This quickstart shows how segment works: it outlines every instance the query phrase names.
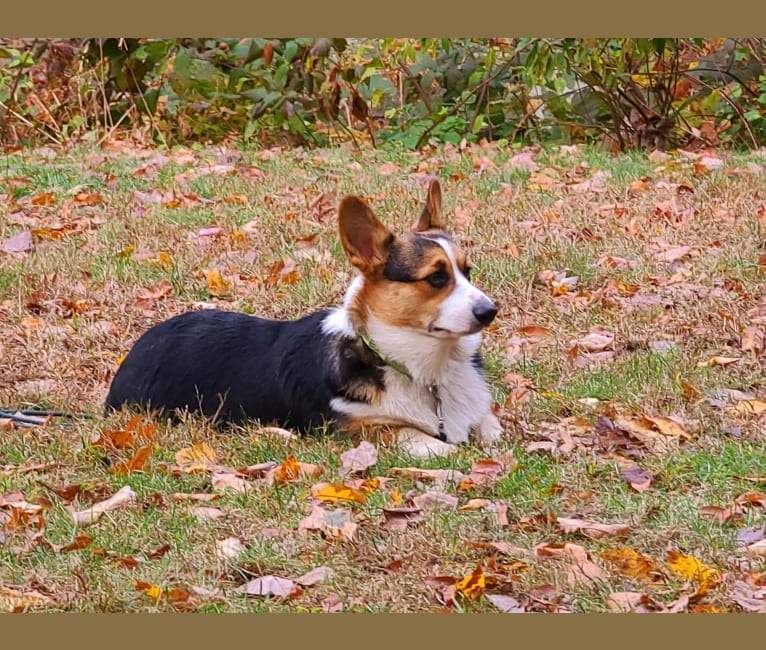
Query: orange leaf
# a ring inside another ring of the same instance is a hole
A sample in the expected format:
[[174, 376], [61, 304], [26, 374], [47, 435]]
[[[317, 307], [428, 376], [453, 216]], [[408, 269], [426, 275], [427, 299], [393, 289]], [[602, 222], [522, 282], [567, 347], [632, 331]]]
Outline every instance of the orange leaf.
[[209, 293], [213, 296], [220, 297], [229, 294], [232, 289], [232, 285], [231, 281], [224, 277], [221, 272], [217, 267], [212, 267], [206, 271], [206, 281]]
[[151, 454], [153, 449], [153, 445], [148, 445], [138, 449], [136, 453], [126, 462], [120, 462], [113, 468], [112, 472], [117, 475], [122, 475], [143, 469], [144, 465]]
[[478, 600], [484, 593], [486, 582], [481, 563], [479, 563], [475, 569], [454, 585], [454, 592], [455, 596], [460, 596], [470, 600]]
[[300, 474], [300, 469], [299, 464], [294, 456], [291, 455], [286, 458], [281, 465], [274, 469], [273, 477], [276, 482], [281, 484], [299, 478]]

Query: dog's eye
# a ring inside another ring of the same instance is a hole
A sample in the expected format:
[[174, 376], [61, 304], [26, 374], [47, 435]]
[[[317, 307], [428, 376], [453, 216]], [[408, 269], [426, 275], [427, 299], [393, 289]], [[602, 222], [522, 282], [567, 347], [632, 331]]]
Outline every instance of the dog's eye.
[[437, 288], [441, 288], [445, 287], [448, 283], [450, 278], [448, 273], [443, 270], [439, 270], [424, 278], [432, 287]]

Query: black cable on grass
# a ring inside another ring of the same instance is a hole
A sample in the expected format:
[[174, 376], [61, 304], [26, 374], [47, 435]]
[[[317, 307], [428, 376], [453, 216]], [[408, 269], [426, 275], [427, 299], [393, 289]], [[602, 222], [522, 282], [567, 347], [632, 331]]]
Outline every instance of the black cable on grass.
[[[70, 420], [83, 419], [93, 419], [97, 416], [85, 413], [73, 413], [64, 411], [35, 409], [10, 409], [2, 408], [0, 411], [0, 418], [13, 420], [17, 425], [23, 428], [27, 428], [42, 425], [48, 423], [48, 418], [61, 418]], [[71, 426], [70, 422], [62, 422], [62, 426]]]

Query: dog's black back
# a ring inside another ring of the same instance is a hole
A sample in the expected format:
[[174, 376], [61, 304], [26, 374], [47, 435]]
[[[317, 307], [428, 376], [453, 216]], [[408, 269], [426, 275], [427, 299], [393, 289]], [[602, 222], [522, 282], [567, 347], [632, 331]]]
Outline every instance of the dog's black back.
[[[321, 323], [328, 311], [320, 311], [295, 321], [275, 321], [222, 310], [205, 310], [185, 313], [158, 324], [142, 335], [122, 363], [112, 382], [106, 401], [106, 410], [117, 409], [124, 405], [137, 405], [164, 412], [186, 409], [199, 412], [223, 422], [238, 423], [253, 417], [265, 424], [273, 421], [305, 431], [340, 417], [329, 404], [334, 396], [363, 400], [371, 385], [380, 385], [383, 373], [376, 359], [354, 341], [322, 334]], [[368, 386], [359, 392], [360, 381]]]

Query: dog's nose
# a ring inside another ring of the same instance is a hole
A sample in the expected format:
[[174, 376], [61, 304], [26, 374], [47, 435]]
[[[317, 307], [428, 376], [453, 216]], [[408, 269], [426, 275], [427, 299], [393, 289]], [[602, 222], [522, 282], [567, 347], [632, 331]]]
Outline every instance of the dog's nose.
[[490, 324], [494, 319], [497, 314], [497, 308], [491, 301], [486, 300], [474, 306], [472, 312], [477, 321], [484, 327]]

